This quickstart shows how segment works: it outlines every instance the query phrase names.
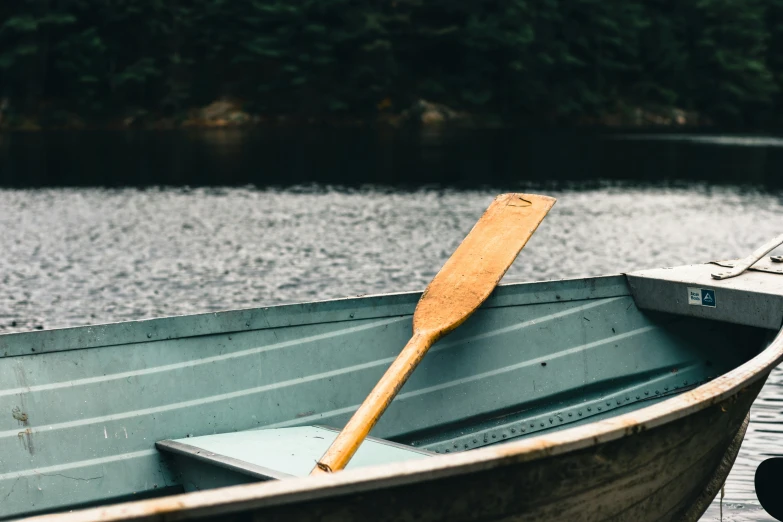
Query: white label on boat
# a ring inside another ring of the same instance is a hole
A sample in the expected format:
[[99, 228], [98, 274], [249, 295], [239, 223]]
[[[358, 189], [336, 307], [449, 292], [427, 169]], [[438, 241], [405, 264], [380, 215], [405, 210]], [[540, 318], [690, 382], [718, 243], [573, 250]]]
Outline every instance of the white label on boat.
[[716, 307], [716, 302], [715, 291], [712, 289], [708, 289], [688, 287], [688, 301], [689, 305], [694, 305], [710, 307]]

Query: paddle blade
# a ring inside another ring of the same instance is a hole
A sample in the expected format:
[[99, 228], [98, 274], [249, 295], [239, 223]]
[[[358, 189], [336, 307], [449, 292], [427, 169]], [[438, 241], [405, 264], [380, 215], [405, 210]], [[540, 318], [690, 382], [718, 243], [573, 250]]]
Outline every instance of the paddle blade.
[[413, 328], [416, 333], [429, 333], [437, 339], [448, 333], [461, 324], [486, 300], [554, 204], [556, 200], [549, 196], [510, 193], [498, 196], [428, 286], [417, 306], [413, 320]]

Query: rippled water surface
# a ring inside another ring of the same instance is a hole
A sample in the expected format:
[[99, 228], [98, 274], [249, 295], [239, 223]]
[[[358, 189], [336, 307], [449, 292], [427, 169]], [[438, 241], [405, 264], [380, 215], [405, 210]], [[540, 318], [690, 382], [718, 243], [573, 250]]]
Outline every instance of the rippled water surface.
[[[593, 275], [743, 256], [783, 230], [783, 192], [767, 184], [711, 183], [692, 180], [665, 184], [599, 180], [589, 184], [549, 183], [544, 179], [493, 182], [492, 187], [446, 188], [331, 187], [321, 184], [280, 188], [237, 187], [165, 188], [150, 186], [142, 188], [0, 188], [0, 333], [100, 323], [383, 292], [422, 289], [466, 234], [496, 193], [510, 189], [551, 194], [559, 201], [506, 276], [504, 282], [553, 279]], [[758, 508], [752, 477], [759, 462], [771, 455], [780, 455], [783, 442], [783, 371], [775, 370], [752, 410], [752, 421], [739, 458], [726, 485], [722, 508], [723, 520], [771, 520]], [[717, 498], [703, 520], [720, 520], [721, 507]]]

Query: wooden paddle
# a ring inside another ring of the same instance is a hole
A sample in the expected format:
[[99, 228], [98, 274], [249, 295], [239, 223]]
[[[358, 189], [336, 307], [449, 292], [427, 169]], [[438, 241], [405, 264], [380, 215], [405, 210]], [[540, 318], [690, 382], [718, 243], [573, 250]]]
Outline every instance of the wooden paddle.
[[552, 197], [523, 194], [504, 194], [497, 197], [425, 290], [416, 308], [413, 318], [413, 336], [314, 468], [311, 475], [343, 469], [431, 346], [439, 339], [463, 323], [488, 297], [556, 201]]

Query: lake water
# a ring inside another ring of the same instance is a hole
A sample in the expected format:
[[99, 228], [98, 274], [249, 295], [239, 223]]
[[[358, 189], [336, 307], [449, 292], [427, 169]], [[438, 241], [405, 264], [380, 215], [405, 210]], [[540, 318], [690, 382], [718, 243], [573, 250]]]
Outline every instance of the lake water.
[[[498, 132], [400, 134], [351, 131], [265, 132], [0, 134], [0, 333], [99, 323], [382, 292], [423, 289], [498, 192], [517, 190], [554, 195], [559, 201], [505, 277], [504, 282], [587, 276], [743, 256], [783, 230], [783, 140], [774, 137], [547, 134]], [[767, 457], [783, 454], [783, 369], [774, 371], [753, 408], [749, 431], [726, 487], [722, 507], [723, 520], [750, 521], [769, 520], [756, 501], [752, 479], [757, 465]], [[717, 498], [702, 520], [720, 520], [721, 506]]]

